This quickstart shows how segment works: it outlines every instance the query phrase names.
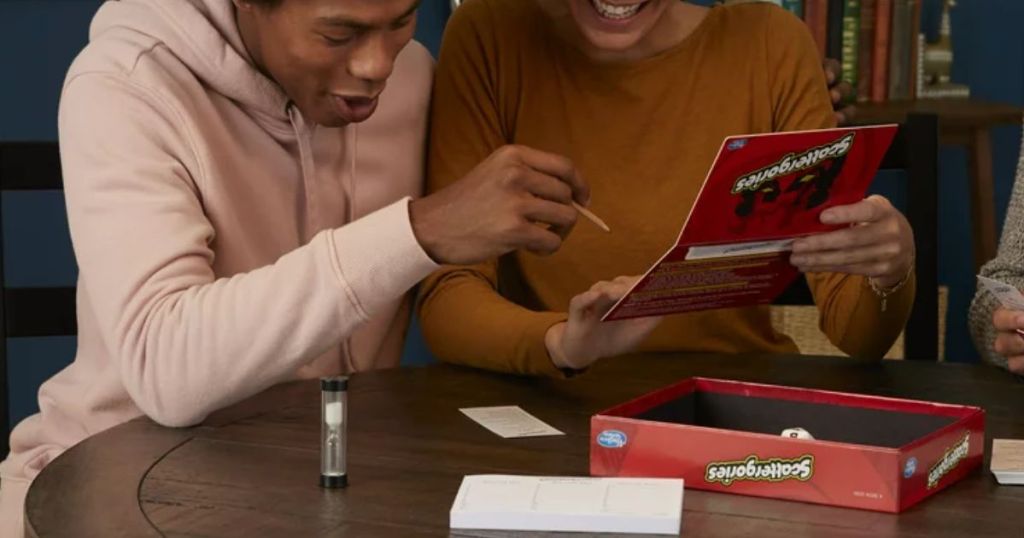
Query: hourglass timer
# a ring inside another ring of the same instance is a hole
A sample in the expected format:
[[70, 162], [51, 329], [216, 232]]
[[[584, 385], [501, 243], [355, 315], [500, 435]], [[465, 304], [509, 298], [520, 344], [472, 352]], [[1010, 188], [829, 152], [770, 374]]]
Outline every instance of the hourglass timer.
[[348, 377], [330, 377], [321, 379], [322, 418], [321, 431], [321, 467], [320, 486], [324, 488], [342, 488], [347, 487], [346, 459], [347, 397]]

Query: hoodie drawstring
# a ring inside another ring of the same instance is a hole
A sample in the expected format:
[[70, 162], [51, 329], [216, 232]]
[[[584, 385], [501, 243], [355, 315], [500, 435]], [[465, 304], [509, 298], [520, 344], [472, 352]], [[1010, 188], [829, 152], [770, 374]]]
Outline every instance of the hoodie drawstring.
[[358, 214], [356, 210], [356, 189], [357, 163], [359, 132], [358, 131], [358, 124], [352, 124], [346, 129], [349, 133], [349, 165], [350, 169], [344, 187], [348, 201], [347, 205], [347, 222], [353, 222]]
[[[350, 223], [354, 221], [357, 215], [355, 206], [356, 200], [355, 183], [355, 178], [357, 171], [357, 160], [358, 126], [354, 124], [347, 128], [349, 135], [349, 141], [347, 154], [349, 162], [349, 174], [345, 176], [343, 188], [346, 194], [346, 222]], [[348, 372], [356, 372], [350, 336], [344, 339], [342, 346], [342, 359], [346, 367]]]
[[319, 210], [315, 195], [315, 163], [311, 146], [311, 133], [300, 113], [294, 104], [289, 104], [288, 113], [289, 120], [295, 132], [299, 153], [300, 168], [305, 196], [306, 213], [305, 228], [302, 232], [301, 242], [306, 243], [319, 228], [320, 221]]
[[[319, 206], [316, 196], [316, 170], [311, 141], [316, 127], [309, 129], [294, 103], [288, 105], [288, 117], [295, 133], [299, 154], [300, 167], [302, 176], [307, 217], [302, 235], [302, 243], [309, 241], [321, 228], [321, 219]], [[348, 155], [350, 174], [345, 178], [343, 187], [346, 195], [346, 223], [353, 222], [355, 215], [355, 183], [354, 178], [356, 171], [356, 145], [358, 141], [358, 134], [354, 126], [349, 129], [350, 149]], [[343, 372], [352, 373], [356, 371], [350, 335], [341, 342], [341, 364]]]

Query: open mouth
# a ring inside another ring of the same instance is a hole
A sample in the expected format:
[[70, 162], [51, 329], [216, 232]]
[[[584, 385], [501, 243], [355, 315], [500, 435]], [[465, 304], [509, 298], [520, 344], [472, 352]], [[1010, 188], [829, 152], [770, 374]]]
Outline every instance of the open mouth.
[[339, 117], [348, 123], [358, 123], [367, 120], [373, 114], [377, 107], [378, 101], [378, 97], [343, 96], [345, 95], [332, 95], [332, 100]]
[[624, 5], [614, 4], [601, 0], [590, 0], [591, 4], [602, 18], [615, 21], [623, 21], [632, 18], [644, 8], [649, 2], [649, 0], [645, 0], [641, 2]]

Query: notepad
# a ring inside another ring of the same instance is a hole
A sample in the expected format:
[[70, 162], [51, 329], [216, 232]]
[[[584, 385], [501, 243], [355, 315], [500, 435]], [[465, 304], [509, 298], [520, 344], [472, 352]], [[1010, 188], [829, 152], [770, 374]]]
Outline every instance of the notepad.
[[1024, 440], [994, 439], [990, 467], [998, 482], [1003, 485], [1024, 485]]
[[456, 529], [629, 533], [678, 535], [681, 528], [684, 485], [681, 479], [556, 477], [504, 475], [471, 475], [464, 478], [450, 512], [450, 527]]

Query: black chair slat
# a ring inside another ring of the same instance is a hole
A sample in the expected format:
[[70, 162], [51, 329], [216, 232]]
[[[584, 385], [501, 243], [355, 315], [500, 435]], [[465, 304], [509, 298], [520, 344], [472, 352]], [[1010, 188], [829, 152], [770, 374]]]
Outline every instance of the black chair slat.
[[805, 278], [801, 275], [778, 297], [771, 304], [778, 306], [794, 306], [813, 305], [814, 303], [812, 294]]
[[906, 129], [906, 125], [901, 125], [896, 134], [887, 152], [881, 162], [879, 168], [883, 170], [898, 170], [907, 168], [908, 164], [907, 154], [910, 143], [910, 138]]
[[62, 190], [63, 186], [58, 144], [54, 142], [12, 142], [0, 144], [0, 189], [10, 191]]
[[6, 318], [6, 336], [10, 338], [73, 335], [77, 333], [77, 325], [75, 303], [75, 287], [61, 287], [59, 288], [4, 288], [4, 295]]
[[907, 185], [907, 219], [914, 232], [916, 259], [915, 273], [917, 293], [905, 331], [905, 358], [915, 360], [936, 360], [938, 356], [938, 203], [938, 118], [934, 115], [910, 115], [902, 130], [908, 136], [905, 145]]
[[[0, 337], [0, 459], [8, 452], [9, 413], [10, 409], [7, 368], [7, 337], [18, 337], [74, 335], [77, 331], [74, 288], [4, 288], [0, 298], [0, 328], [5, 331]], [[0, 191], [31, 191], [62, 190], [63, 186], [59, 148], [57, 142], [2, 142], [0, 146]], [[3, 262], [3, 230], [0, 224], [0, 287], [4, 281]]]

